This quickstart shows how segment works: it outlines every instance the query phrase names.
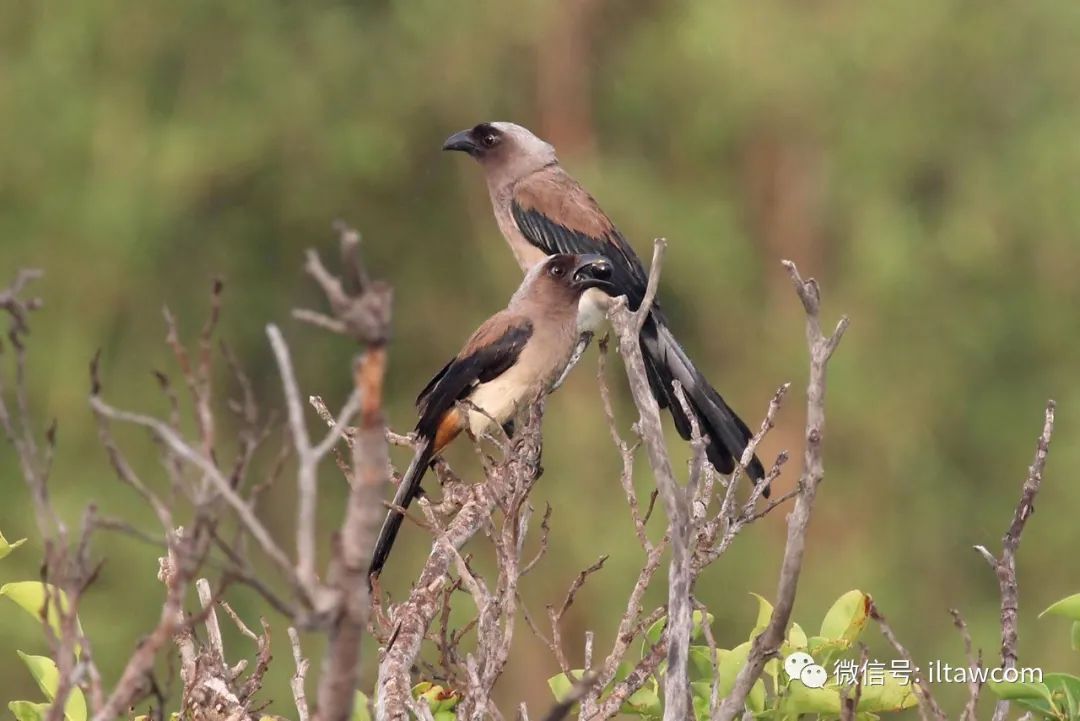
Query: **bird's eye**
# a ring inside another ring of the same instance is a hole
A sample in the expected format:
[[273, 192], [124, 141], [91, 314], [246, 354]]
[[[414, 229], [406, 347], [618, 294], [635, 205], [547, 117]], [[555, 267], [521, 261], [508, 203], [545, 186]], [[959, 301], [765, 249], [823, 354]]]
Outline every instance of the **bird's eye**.
[[565, 271], [561, 265], [552, 265], [549, 270], [549, 273], [553, 276], [557, 278], [562, 277]]
[[481, 141], [484, 146], [488, 148], [494, 147], [498, 143], [498, 138], [494, 133], [490, 133], [483, 136]]

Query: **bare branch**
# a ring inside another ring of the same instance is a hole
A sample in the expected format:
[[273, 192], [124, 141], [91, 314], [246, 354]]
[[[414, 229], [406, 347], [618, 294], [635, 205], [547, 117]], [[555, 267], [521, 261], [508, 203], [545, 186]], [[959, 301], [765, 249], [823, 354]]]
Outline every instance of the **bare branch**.
[[869, 610], [869, 614], [878, 624], [887, 641], [913, 671], [916, 694], [921, 718], [925, 721], [932, 719], [936, 721], [946, 721], [946, 715], [934, 698], [927, 682], [922, 675], [907, 649], [900, 642], [890, 626], [875, 604], [871, 600]]
[[306, 676], [309, 666], [309, 661], [303, 656], [297, 630], [293, 627], [288, 627], [288, 633], [296, 669], [295, 673], [291, 679], [291, 688], [300, 721], [309, 721], [310, 715], [306, 695], [305, 684]]
[[573, 685], [565, 697], [553, 706], [544, 717], [544, 721], [560, 721], [568, 716], [575, 704], [589, 691], [595, 686], [596, 678], [595, 673], [585, 672]]
[[960, 717], [960, 721], [976, 721], [975, 709], [980, 695], [983, 682], [977, 672], [983, 667], [981, 651], [977, 654], [973, 651], [973, 643], [965, 621], [959, 611], [955, 609], [950, 609], [950, 613], [953, 617], [955, 625], [960, 633], [969, 667], [973, 672], [969, 677], [968, 687], [969, 693], [968, 700]]
[[[330, 579], [335, 587], [338, 599], [318, 690], [317, 721], [345, 721], [351, 714], [359, 671], [361, 641], [367, 627], [371, 606], [368, 572], [373, 547], [382, 512], [380, 501], [391, 476], [383, 404], [383, 390], [387, 361], [385, 342], [388, 335], [391, 295], [388, 285], [373, 281], [356, 297], [336, 297], [331, 294], [340, 291], [340, 283], [322, 278], [321, 284], [335, 313], [352, 326], [356, 339], [369, 344], [353, 366], [354, 396], [359, 399], [359, 424], [353, 439], [353, 476]], [[331, 431], [332, 440], [319, 445], [324, 455], [345, 430], [347, 418], [342, 417]], [[309, 257], [309, 271], [319, 265], [313, 252]], [[356, 314], [363, 313], [361, 321]]]
[[602, 569], [604, 564], [608, 558], [608, 555], [603, 555], [594, 563], [580, 572], [571, 585], [561, 606], [555, 616], [556, 621], [561, 620], [567, 611], [573, 604], [577, 593], [583, 586], [589, 575], [597, 572]]
[[[294, 311], [294, 317], [307, 322], [313, 322], [323, 328], [351, 336], [360, 343], [374, 345], [384, 345], [388, 339], [392, 292], [388, 285], [380, 281], [368, 282], [357, 295], [349, 295], [340, 281], [327, 270], [316, 252], [308, 249], [305, 270], [321, 287], [334, 314], [333, 320], [323, 315], [317, 322], [314, 311]], [[348, 234], [340, 225], [336, 228], [344, 236]], [[350, 242], [343, 238], [343, 243]]]
[[804, 466], [799, 482], [799, 493], [788, 521], [788, 532], [772, 616], [765, 630], [755, 638], [746, 664], [738, 674], [733, 688], [713, 717], [714, 721], [732, 721], [743, 709], [747, 695], [760, 674], [766, 662], [776, 654], [784, 638], [793, 607], [803, 560], [806, 534], [817, 489], [824, 476], [822, 453], [825, 419], [826, 370], [829, 359], [839, 343], [848, 325], [847, 317], [842, 317], [831, 336], [823, 336], [820, 324], [820, 295], [816, 280], [802, 280], [794, 263], [783, 261], [806, 313], [806, 333], [810, 356], [810, 376], [807, 392], [807, 416]]
[[653, 674], [668, 654], [666, 631], [663, 637], [621, 682], [615, 684], [611, 692], [598, 707], [595, 713], [591, 715], [589, 719], [608, 719], [615, 715], [627, 698], [644, 684], [649, 676]]
[[[478, 602], [483, 605], [477, 627], [479, 636], [489, 640], [487, 647], [481, 642], [484, 658], [472, 660], [469, 669], [469, 687], [489, 689], [504, 663], [509, 641], [510, 627], [498, 631], [497, 618], [503, 614], [507, 624], [512, 623], [520, 545], [512, 535], [521, 529], [511, 508], [517, 507], [538, 476], [541, 444], [540, 427], [543, 401], [538, 401], [524, 412], [510, 453], [502, 461], [487, 469], [487, 483], [468, 486], [464, 504], [434, 542], [428, 559], [407, 600], [394, 609], [395, 632], [384, 651], [379, 668], [376, 695], [376, 717], [379, 721], [404, 719], [411, 697], [410, 669], [419, 652], [429, 626], [442, 607], [443, 591], [449, 580], [448, 569], [459, 559], [458, 550], [470, 538], [490, 523], [491, 512], [500, 507], [509, 511], [497, 549], [502, 569], [497, 603]], [[479, 715], [488, 707], [488, 698], [471, 698], [467, 695], [464, 701]]]
[[267, 555], [292, 582], [294, 587], [303, 590], [288, 558], [278, 546], [269, 532], [258, 519], [250, 505], [232, 488], [228, 480], [212, 462], [185, 442], [170, 426], [153, 417], [117, 409], [108, 404], [97, 394], [89, 399], [94, 412], [112, 420], [135, 424], [149, 429], [178, 456], [191, 463], [213, 482], [215, 489], [233, 509], [241, 521]]
[[[840, 690], [841, 700], [841, 712], [840, 721], [854, 721], [859, 703], [861, 699], [865, 673], [857, 673], [855, 680], [853, 694], [849, 695], [851, 689], [847, 684]], [[860, 643], [861, 650], [858, 668], [865, 669], [868, 662], [868, 650], [865, 645]]]
[[[998, 580], [1001, 599], [1001, 661], [1003, 669], [1015, 669], [1017, 665], [1017, 647], [1019, 595], [1016, 574], [1016, 555], [1027, 520], [1034, 511], [1034, 500], [1040, 489], [1054, 428], [1056, 404], [1050, 399], [1045, 406], [1043, 430], [1037, 442], [1034, 458], [1023, 486], [1020, 500], [1014, 512], [1013, 518], [1004, 536], [1001, 556], [997, 558], [983, 546], [975, 546], [976, 551], [994, 568]], [[1004, 721], [1009, 709], [1009, 702], [1003, 699], [996, 703], [992, 721]]]
[[635, 314], [636, 331], [639, 335], [653, 306], [659, 286], [660, 275], [662, 270], [663, 257], [667, 247], [667, 241], [663, 238], [656, 238], [654, 242], [653, 254], [650, 265], [650, 271], [645, 294], [641, 303]]
[[39, 269], [25, 268], [19, 270], [11, 284], [6, 288], [0, 290], [0, 307], [8, 312], [12, 325], [12, 330], [19, 334], [24, 335], [29, 333], [29, 327], [28, 323], [29, 313], [40, 308], [42, 304], [41, 299], [36, 297], [25, 300], [20, 298], [26, 286], [31, 282], [41, 278], [45, 274]]
[[676, 481], [664, 440], [658, 405], [648, 381], [641, 352], [639, 336], [656, 293], [666, 242], [659, 238], [654, 244], [654, 253], [645, 300], [635, 314], [628, 311], [624, 299], [614, 303], [609, 315], [619, 339], [619, 351], [624, 360], [630, 387], [639, 413], [638, 426], [657, 485], [669, 519], [669, 533], [672, 549], [669, 577], [668, 616], [668, 665], [664, 680], [665, 708], [664, 721], [683, 720], [690, 714], [690, 699], [687, 662], [691, 628], [690, 590], [691, 586], [690, 525], [690, 501], [685, 490]]
[[196, 587], [200, 602], [207, 615], [205, 623], [210, 650], [221, 662], [225, 664], [224, 646], [218, 619], [213, 607], [213, 597], [209, 583], [206, 579], [201, 578], [196, 581]]
[[[182, 600], [187, 587], [185, 576], [167, 559], [162, 559], [160, 578], [166, 586], [166, 596], [157, 626], [148, 635], [144, 636], [129, 659], [113, 691], [93, 715], [93, 721], [111, 721], [131, 706], [134, 701], [145, 693], [145, 679], [153, 666], [158, 652], [175, 634], [182, 618]], [[178, 531], [169, 542], [170, 548], [174, 548], [182, 542], [182, 533]]]
[[317, 468], [322, 459], [342, 436], [348, 424], [359, 405], [359, 391], [354, 388], [337, 421], [331, 424], [329, 434], [316, 446], [312, 446], [304, 418], [300, 392], [295, 376], [288, 347], [278, 327], [270, 323], [266, 330], [277, 361], [285, 395], [289, 422], [298, 459], [297, 549], [297, 575], [306, 588], [315, 589], [319, 586], [316, 570], [316, 544], [315, 531], [318, 493]]

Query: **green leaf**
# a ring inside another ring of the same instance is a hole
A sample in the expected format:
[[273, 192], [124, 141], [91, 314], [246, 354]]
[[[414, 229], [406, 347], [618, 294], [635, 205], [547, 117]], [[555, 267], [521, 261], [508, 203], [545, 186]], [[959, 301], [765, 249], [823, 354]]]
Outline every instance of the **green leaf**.
[[829, 639], [819, 636], [815, 636], [808, 639], [807, 647], [806, 651], [812, 655], [818, 664], [827, 668], [831, 665], [831, 661], [839, 654], [849, 649], [852, 644], [846, 640], [840, 639]]
[[[716, 673], [719, 698], [722, 698], [730, 693], [734, 685], [737, 674], [746, 663], [752, 643], [748, 641], [730, 650], [726, 649], [717, 649], [718, 660]], [[704, 718], [708, 718], [708, 703], [711, 692], [712, 679], [711, 674], [704, 680], [692, 682], [691, 687], [693, 692], [699, 696], [704, 695]], [[746, 703], [753, 709], [753, 705], [764, 704], [764, 686], [759, 680], [760, 688], [753, 687]], [[695, 703], [695, 712], [697, 712], [699, 704]]]
[[[710, 680], [701, 681], [691, 682], [691, 691], [692, 695], [702, 697], [708, 701], [711, 697], [711, 690], [712, 684]], [[718, 698], [723, 699], [723, 693], [718, 691]]]
[[[712, 688], [712, 681], [706, 681], [691, 682], [691, 691], [694, 703], [695, 715], [700, 718], [708, 719]], [[752, 712], [756, 714], [764, 712], [764, 708], [766, 697], [764, 683], [759, 679], [752, 687], [747, 697], [745, 706]], [[722, 701], [725, 695], [722, 684], [718, 689], [717, 699]]]
[[449, 711], [453, 709], [460, 700], [460, 694], [453, 690], [424, 681], [413, 687], [413, 695], [419, 700], [425, 701], [432, 712]]
[[354, 699], [354, 705], [350, 721], [372, 721], [368, 696], [362, 692], [356, 691]]
[[1066, 711], [1068, 716], [1073, 719], [1080, 718], [1080, 678], [1069, 674], [1059, 673], [1046, 673], [1043, 677], [1044, 683], [1050, 690], [1055, 706]]
[[706, 682], [691, 683], [692, 696], [691, 697], [695, 721], [709, 721], [710, 717], [710, 691], [706, 690], [702, 696], [701, 689], [694, 689], [701, 684], [709, 686]]
[[46, 719], [50, 705], [49, 703], [36, 703], [20, 700], [8, 702], [8, 707], [18, 721], [43, 721]]
[[1018, 681], [1014, 682], [996, 682], [989, 678], [987, 683], [992, 692], [1000, 698], [1004, 700], [1035, 699], [1043, 699], [1052, 704], [1051, 694], [1047, 686], [1043, 683], [1030, 683]]
[[1073, 650], [1080, 651], [1080, 621], [1072, 623], [1071, 636], [1071, 646]]
[[901, 683], [899, 678], [891, 672], [886, 671], [882, 677], [874, 678], [875, 684], [863, 683], [860, 698], [857, 710], [869, 712], [892, 712], [916, 706], [918, 700], [915, 691], [914, 682]]
[[565, 674], [559, 674], [548, 679], [548, 684], [556, 701], [562, 701], [569, 697], [575, 683], [582, 678], [584, 671], [580, 669], [570, 670], [570, 675], [573, 680]]
[[717, 674], [719, 681], [718, 687], [721, 698], [728, 695], [734, 686], [736, 676], [746, 663], [752, 643], [748, 641], [741, 644], [730, 650], [718, 650], [718, 661]]
[[704, 626], [703, 623], [703, 615], [701, 611], [695, 610], [692, 615], [692, 623], [691, 640], [697, 640], [703, 636], [703, 629], [705, 624], [711, 628], [714, 621], [714, 615], [711, 613], [704, 613]]
[[[67, 596], [62, 590], [50, 585], [35, 581], [7, 583], [0, 587], [0, 596], [6, 596], [22, 608], [37, 620], [41, 620], [41, 612], [48, 598], [49, 604], [47, 618], [49, 624], [58, 638], [60, 634], [60, 616], [58, 606], [65, 610], [70, 607]], [[82, 632], [81, 623], [76, 619], [77, 630], [81, 636]], [[49, 589], [47, 596], [45, 589]], [[76, 648], [77, 654], [80, 649]]]
[[844, 594], [837, 600], [826, 614], [821, 626], [820, 636], [829, 639], [838, 639], [853, 643], [858, 637], [868, 620], [871, 597], [858, 590], [853, 590]]
[[[995, 682], [989, 679], [987, 684], [995, 695], [1004, 700], [1015, 700], [1017, 704], [1037, 713], [1048, 719], [1063, 719], [1067, 716], [1058, 706], [1049, 688], [1045, 683], [1009, 682]], [[1064, 693], [1061, 699], [1065, 703]]]
[[758, 679], [752, 687], [747, 697], [745, 706], [755, 713], [762, 713], [765, 709], [766, 694], [764, 684], [762, 680]]
[[841, 698], [837, 688], [828, 686], [815, 689], [807, 687], [799, 679], [795, 679], [790, 682], [780, 704], [780, 708], [783, 713], [796, 715], [810, 713], [832, 715], [838, 715], [841, 710]]
[[[706, 646], [693, 645], [689, 647], [688, 657], [690, 674], [691, 680], [711, 679], [713, 675], [714, 671], [710, 649]], [[719, 659], [719, 650], [717, 656]]]
[[436, 697], [436, 703], [432, 711], [438, 712], [447, 711], [451, 711], [457, 706], [461, 699], [460, 693], [451, 689], [446, 689]]
[[[641, 651], [642, 659], [648, 653], [652, 646], [655, 646], [659, 642], [667, 623], [667, 616], [663, 616], [651, 625], [645, 634]], [[692, 621], [691, 640], [698, 640], [703, 634], [703, 630], [702, 621], [703, 615], [701, 611], [695, 610], [692, 615]], [[711, 626], [714, 620], [713, 614], [707, 613], [704, 617], [707, 624]]]
[[798, 623], [793, 623], [788, 634], [787, 640], [792, 649], [797, 650], [806, 650], [808, 643], [808, 639], [805, 632]]
[[651, 682], [646, 684], [627, 699], [620, 708], [620, 713], [633, 714], [647, 718], [660, 718], [663, 713], [663, 707], [658, 693], [659, 689], [654, 677]]
[[645, 634], [642, 649], [643, 658], [648, 652], [649, 648], [656, 645], [659, 641], [666, 625], [667, 620], [667, 616], [663, 616], [652, 624]]
[[[59, 670], [51, 658], [29, 655], [17, 650], [18, 655], [24, 662], [41, 690], [50, 702], [55, 698], [59, 685]], [[85, 699], [81, 690], [74, 686], [70, 692], [65, 707], [65, 717], [70, 721], [86, 721], [87, 713]]]
[[442, 710], [434, 713], [434, 717], [435, 721], [457, 721], [457, 715], [454, 711], [450, 710]]
[[2, 559], [9, 555], [12, 551], [25, 543], [27, 539], [23, 538], [11, 543], [6, 540], [2, 533], [0, 533], [0, 559]]
[[1074, 594], [1056, 602], [1039, 614], [1039, 619], [1046, 615], [1055, 615], [1064, 617], [1076, 621], [1080, 621], [1080, 594]]
[[1018, 699], [1015, 703], [1019, 706], [1036, 713], [1049, 721], [1064, 721], [1063, 713], [1044, 699]]
[[755, 593], [749, 594], [758, 600], [758, 612], [754, 628], [749, 636], [751, 640], [762, 632], [767, 626], [771, 619], [773, 611], [773, 606], [769, 601], [760, 595]]

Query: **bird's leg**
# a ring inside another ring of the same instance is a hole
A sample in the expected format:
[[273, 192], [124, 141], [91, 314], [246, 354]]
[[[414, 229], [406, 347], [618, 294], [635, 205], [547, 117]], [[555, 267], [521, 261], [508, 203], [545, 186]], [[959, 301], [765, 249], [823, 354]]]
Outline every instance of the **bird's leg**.
[[581, 334], [569, 361], [556, 382], [551, 386], [551, 392], [557, 390], [564, 382], [573, 368], [577, 365], [595, 335], [592, 331], [584, 331]]

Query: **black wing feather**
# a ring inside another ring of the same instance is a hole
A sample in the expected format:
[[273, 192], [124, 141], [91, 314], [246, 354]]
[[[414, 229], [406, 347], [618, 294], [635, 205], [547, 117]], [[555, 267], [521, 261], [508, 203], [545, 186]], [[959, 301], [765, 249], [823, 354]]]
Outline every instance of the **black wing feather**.
[[[479, 343], [478, 347], [451, 360], [432, 378], [419, 395], [416, 402], [421, 413], [416, 429], [423, 440], [403, 477], [394, 498], [394, 505], [406, 509], [420, 492], [420, 483], [435, 452], [434, 439], [440, 422], [456, 402], [465, 398], [475, 385], [493, 380], [515, 364], [533, 331], [532, 323], [525, 318], [506, 326], [497, 338], [488, 341], [485, 324], [474, 335], [466, 349], [475, 341]], [[373, 550], [369, 574], [378, 575], [384, 566], [403, 521], [402, 513], [392, 508], [387, 514]]]
[[451, 360], [428, 384], [416, 400], [421, 414], [416, 429], [422, 437], [432, 437], [444, 415], [459, 401], [465, 398], [475, 385], [491, 381], [506, 371], [516, 363], [525, 345], [533, 333], [532, 322], [527, 320], [508, 327], [500, 337], [466, 355]]
[[[706, 451], [710, 462], [721, 472], [730, 473], [752, 434], [744, 423], [730, 408], [695, 367], [667, 328], [667, 322], [658, 304], [654, 304], [642, 332], [641, 341], [647, 379], [659, 406], [670, 411], [679, 435], [685, 439], [691, 438], [691, 424], [674, 393], [672, 383], [677, 377], [682, 384], [691, 408], [697, 418], [702, 431], [711, 437]], [[613, 227], [601, 237], [569, 228], [534, 208], [526, 208], [514, 200], [511, 212], [523, 236], [533, 245], [549, 255], [559, 253], [598, 253], [612, 262], [616, 294], [626, 294], [631, 310], [637, 310], [644, 298], [649, 279], [642, 263], [624, 237]], [[760, 460], [754, 456], [748, 469], [751, 476], [759, 482], [766, 474]]]
[[417, 396], [415, 402], [416, 407], [422, 411], [426, 403], [427, 397], [433, 390], [438, 383], [445, 375], [450, 368], [457, 359], [455, 358], [447, 362], [430, 380]]
[[562, 253], [571, 254], [600, 254], [612, 262], [613, 270], [612, 280], [619, 294], [626, 294], [631, 310], [636, 310], [644, 298], [647, 287], [648, 277], [639, 259], [622, 235], [616, 229], [602, 237], [596, 237], [581, 231], [572, 229], [555, 221], [537, 209], [526, 209], [514, 200], [511, 212], [523, 236], [533, 245], [549, 255]]

